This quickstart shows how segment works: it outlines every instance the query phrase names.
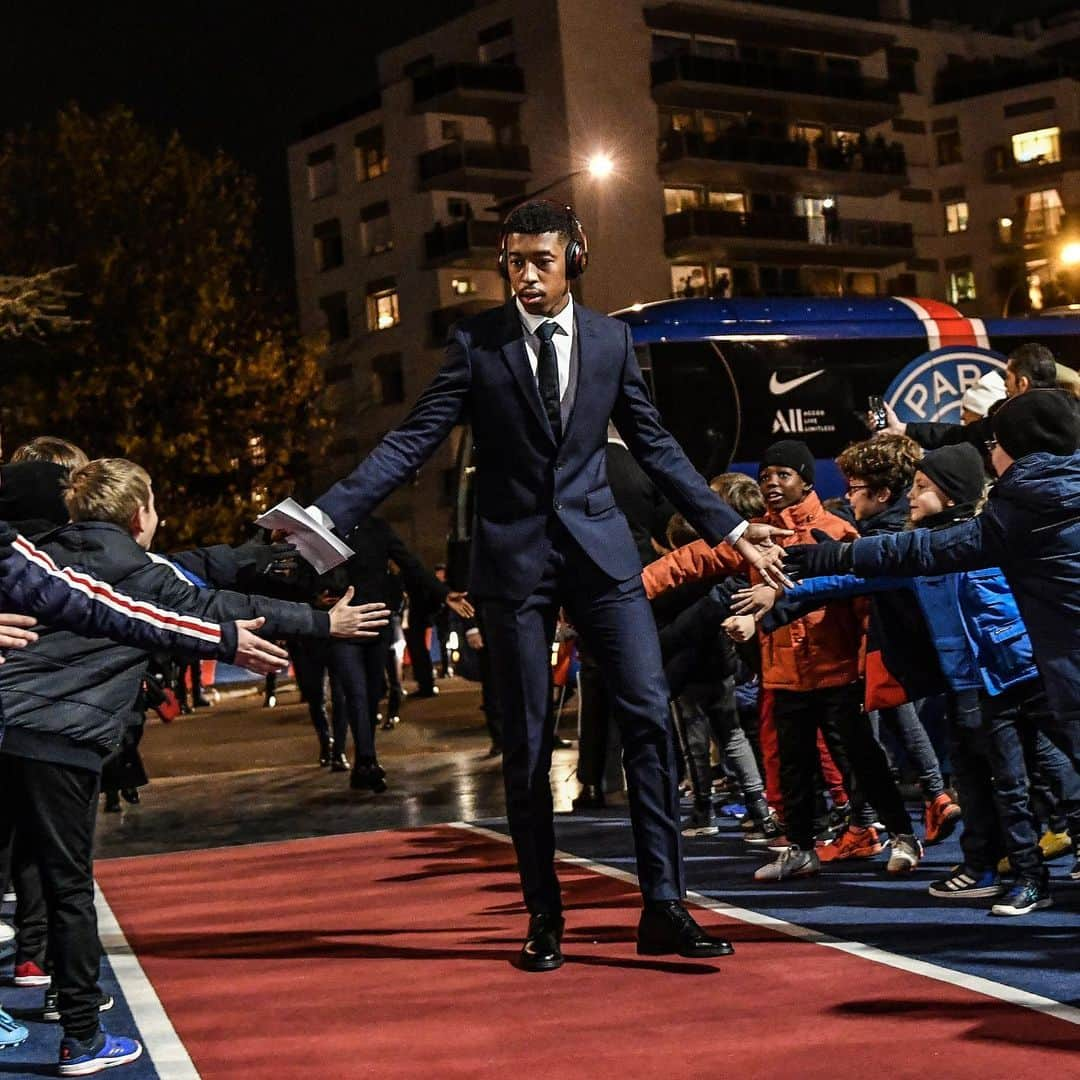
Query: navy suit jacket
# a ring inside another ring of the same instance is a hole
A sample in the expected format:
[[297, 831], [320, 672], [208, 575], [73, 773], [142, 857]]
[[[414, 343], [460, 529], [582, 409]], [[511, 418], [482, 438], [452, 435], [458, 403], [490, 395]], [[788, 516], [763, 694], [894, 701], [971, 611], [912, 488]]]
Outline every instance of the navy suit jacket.
[[625, 518], [616, 506], [606, 471], [607, 425], [610, 417], [642, 468], [710, 544], [720, 543], [742, 519], [711, 490], [663, 425], [646, 389], [626, 324], [576, 305], [579, 361], [576, 397], [560, 443], [555, 442], [529, 362], [514, 300], [457, 324], [449, 335], [445, 362], [404, 421], [348, 476], [315, 501], [344, 535], [422, 465], [456, 424], [471, 422], [477, 452], [476, 491], [470, 593], [480, 599], [524, 600], [539, 582], [551, 547], [549, 520], [554, 514], [595, 564], [616, 582], [640, 575], [641, 562]]

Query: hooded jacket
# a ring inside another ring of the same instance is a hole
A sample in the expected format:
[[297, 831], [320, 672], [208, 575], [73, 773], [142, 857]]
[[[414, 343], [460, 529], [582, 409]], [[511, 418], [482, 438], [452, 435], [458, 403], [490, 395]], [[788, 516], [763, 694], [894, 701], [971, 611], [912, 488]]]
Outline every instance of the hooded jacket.
[[[88, 637], [53, 626], [43, 626], [36, 643], [6, 656], [0, 671], [0, 713], [4, 720], [2, 752], [95, 770], [119, 744], [124, 718], [137, 696], [145, 672], [147, 653], [143, 647], [116, 644], [105, 638]], [[202, 620], [232, 621], [263, 616], [267, 620], [262, 632], [269, 638], [299, 635], [329, 636], [329, 616], [302, 605], [226, 592], [214, 592], [193, 587], [175, 568], [153, 560], [126, 531], [110, 523], [84, 522], [65, 526], [41, 539], [40, 546], [57, 565], [82, 569], [138, 601], [195, 615]]]
[[852, 567], [858, 576], [883, 575], [920, 576], [1000, 566], [1030, 636], [1035, 659], [1044, 680], [1050, 705], [1060, 717], [1080, 717], [1080, 451], [1063, 457], [1038, 452], [1019, 459], [996, 481], [985, 509], [977, 517], [937, 531], [924, 529], [857, 540], [852, 547]]

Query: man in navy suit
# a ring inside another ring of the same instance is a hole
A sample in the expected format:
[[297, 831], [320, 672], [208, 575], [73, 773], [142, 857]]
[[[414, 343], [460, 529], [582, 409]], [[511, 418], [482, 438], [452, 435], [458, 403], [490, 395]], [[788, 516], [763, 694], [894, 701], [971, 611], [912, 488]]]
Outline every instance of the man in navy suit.
[[731, 954], [730, 944], [705, 934], [684, 908], [676, 770], [666, 686], [655, 627], [642, 587], [640, 559], [625, 518], [617, 509], [606, 472], [607, 425], [612, 419], [633, 455], [656, 484], [710, 543], [730, 542], [769, 579], [779, 581], [781, 548], [771, 542], [775, 529], [746, 523], [714, 494], [664, 427], [647, 393], [626, 324], [575, 305], [568, 284], [586, 268], [587, 242], [572, 209], [543, 200], [526, 203], [510, 213], [504, 225], [498, 263], [515, 296], [507, 304], [457, 324], [450, 334], [444, 364], [403, 423], [386, 437], [352, 474], [331, 488], [312, 507], [344, 534], [417, 470], [458, 423], [471, 423], [478, 454], [470, 595], [480, 603], [504, 721], [503, 744], [508, 817], [530, 922], [520, 961], [526, 971], [549, 971], [561, 966], [562, 906], [554, 864], [553, 807], [549, 776], [552, 750], [550, 645], [560, 604], [565, 608], [609, 682], [622, 736], [638, 871], [645, 904], [638, 931], [638, 953], [710, 957]]

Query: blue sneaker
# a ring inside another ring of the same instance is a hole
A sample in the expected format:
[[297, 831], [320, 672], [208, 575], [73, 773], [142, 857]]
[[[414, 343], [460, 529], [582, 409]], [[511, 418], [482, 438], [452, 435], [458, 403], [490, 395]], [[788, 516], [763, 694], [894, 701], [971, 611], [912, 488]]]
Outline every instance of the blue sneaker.
[[0, 1051], [16, 1047], [25, 1041], [28, 1037], [28, 1029], [16, 1021], [2, 1009], [0, 1009]]
[[143, 1047], [137, 1040], [111, 1035], [100, 1029], [95, 1037], [84, 1041], [66, 1037], [61, 1041], [58, 1069], [59, 1076], [82, 1076], [89, 1075], [132, 1062], [141, 1057]]
[[991, 907], [991, 914], [998, 916], [1020, 916], [1052, 906], [1048, 880], [1043, 880], [1021, 877], [1014, 884], [1003, 898]]
[[997, 898], [1004, 890], [999, 874], [993, 869], [979, 871], [964, 865], [955, 868], [949, 877], [933, 881], [928, 888], [929, 894], [937, 898], [960, 899]]
[[732, 802], [723, 805], [719, 811], [722, 816], [740, 819], [746, 818], [747, 809], [744, 804], [737, 802]]

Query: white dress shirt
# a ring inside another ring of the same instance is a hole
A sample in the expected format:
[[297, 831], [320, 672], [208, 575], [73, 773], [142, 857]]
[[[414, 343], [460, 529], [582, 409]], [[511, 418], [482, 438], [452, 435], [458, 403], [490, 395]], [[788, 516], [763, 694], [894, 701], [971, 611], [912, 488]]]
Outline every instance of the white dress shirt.
[[526, 311], [519, 300], [515, 298], [515, 303], [524, 332], [523, 336], [527, 355], [533, 375], [537, 378], [540, 342], [535, 331], [542, 324], [549, 321], [556, 322], [558, 329], [551, 339], [555, 347], [557, 359], [560, 401], [564, 397], [569, 383], [570, 373], [570, 361], [574, 330], [574, 303], [572, 295], [568, 295], [568, 302], [559, 314], [553, 317], [532, 315]]

